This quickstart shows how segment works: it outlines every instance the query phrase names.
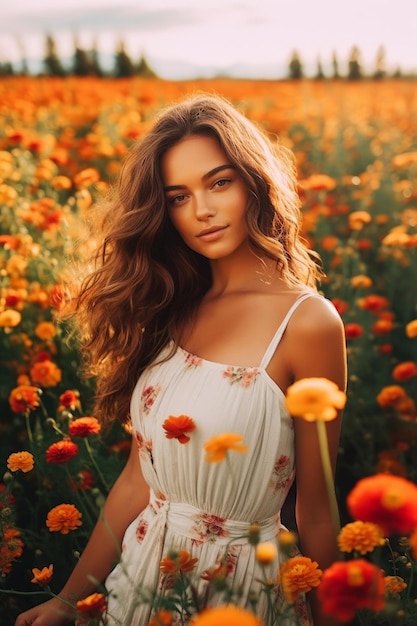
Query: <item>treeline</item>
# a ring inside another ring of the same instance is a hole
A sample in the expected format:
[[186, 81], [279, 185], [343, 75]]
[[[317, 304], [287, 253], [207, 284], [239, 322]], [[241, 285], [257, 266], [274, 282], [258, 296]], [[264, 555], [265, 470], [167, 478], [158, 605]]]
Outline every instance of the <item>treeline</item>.
[[[74, 41], [74, 49], [71, 59], [65, 63], [60, 57], [55, 40], [50, 34], [45, 37], [45, 52], [42, 61], [42, 69], [37, 74], [60, 77], [69, 76], [88, 76], [126, 78], [136, 76], [152, 78], [158, 76], [143, 53], [138, 60], [133, 59], [128, 53], [122, 39], [117, 43], [113, 58], [112, 68], [104, 68], [102, 62], [103, 58], [94, 43], [90, 50], [81, 47], [76, 37]], [[337, 53], [333, 53], [331, 62], [325, 71], [321, 58], [317, 58], [315, 71], [306, 71], [304, 62], [299, 53], [295, 49], [289, 59], [286, 76], [277, 76], [277, 80], [282, 79], [300, 80], [304, 78], [312, 78], [316, 80], [333, 79], [344, 79], [355, 81], [365, 78], [371, 78], [375, 80], [381, 80], [385, 78], [416, 78], [417, 74], [410, 72], [404, 72], [400, 66], [388, 72], [385, 47], [380, 46], [376, 54], [373, 68], [365, 70], [360, 49], [354, 45], [351, 50], [343, 72]], [[22, 57], [17, 66], [9, 61], [0, 61], [0, 76], [23, 75], [28, 75], [32, 73], [21, 47]]]

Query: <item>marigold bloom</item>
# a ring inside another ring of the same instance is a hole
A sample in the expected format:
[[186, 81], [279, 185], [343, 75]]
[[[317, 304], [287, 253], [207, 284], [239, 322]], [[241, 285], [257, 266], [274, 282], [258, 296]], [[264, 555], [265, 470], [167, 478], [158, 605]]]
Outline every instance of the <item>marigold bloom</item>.
[[151, 618], [149, 622], [148, 626], [171, 626], [173, 623], [173, 616], [172, 612], [163, 609], [156, 612]]
[[256, 545], [255, 552], [256, 560], [260, 563], [264, 565], [272, 563], [276, 559], [278, 552], [277, 545], [271, 542], [261, 542]]
[[325, 174], [312, 174], [307, 178], [299, 181], [301, 188], [306, 190], [323, 191], [328, 191], [334, 189], [336, 186], [336, 180], [333, 178]]
[[100, 174], [96, 168], [87, 168], [74, 175], [73, 179], [74, 183], [77, 188], [82, 188], [87, 187], [96, 183], [100, 180]]
[[44, 387], [54, 387], [61, 381], [62, 375], [61, 371], [54, 362], [47, 360], [43, 360], [45, 361], [35, 362], [30, 370], [30, 375], [33, 382], [38, 384]]
[[282, 586], [285, 595], [289, 603], [294, 603], [300, 594], [308, 592], [314, 587], [319, 586], [323, 571], [318, 568], [318, 563], [307, 557], [301, 556], [295, 556], [285, 561], [280, 567], [278, 577], [278, 581]]
[[347, 498], [348, 509], [353, 518], [368, 522], [372, 522], [381, 527], [383, 532], [387, 535], [394, 533], [407, 534], [417, 527], [417, 486], [404, 478], [388, 474], [377, 474], [372, 476], [361, 479], [350, 492]]
[[385, 576], [384, 580], [385, 586], [385, 595], [393, 595], [401, 593], [405, 589], [407, 588], [407, 584], [405, 582], [401, 577], [397, 576]]
[[185, 550], [181, 550], [178, 552], [173, 552], [168, 555], [161, 560], [160, 565], [161, 573], [172, 575], [176, 575], [180, 572], [184, 573], [189, 572], [193, 570], [195, 565], [198, 561], [198, 558], [191, 558], [190, 553]]
[[10, 454], [7, 460], [7, 467], [10, 471], [15, 472], [19, 470], [25, 473], [31, 471], [34, 466], [34, 458], [31, 452], [23, 451]]
[[78, 454], [78, 447], [75, 443], [68, 439], [64, 439], [54, 443], [49, 446], [46, 451], [46, 462], [54, 464], [61, 464], [67, 462]]
[[342, 317], [349, 309], [349, 304], [345, 301], [341, 299], [337, 298], [333, 298], [331, 301], [338, 312]]
[[19, 325], [22, 319], [21, 314], [17, 311], [13, 309], [6, 309], [0, 313], [0, 328], [13, 328]]
[[417, 319], [416, 319], [414, 320], [413, 320], [408, 323], [407, 324], [405, 328], [406, 330], [406, 335], [410, 338], [416, 338], [417, 336]]
[[248, 446], [242, 444], [243, 436], [235, 433], [223, 433], [213, 437], [204, 443], [204, 448], [206, 452], [206, 462], [220, 462], [224, 460], [228, 451], [232, 451], [242, 453], [246, 452], [248, 450]]
[[196, 427], [195, 423], [193, 419], [185, 415], [179, 415], [178, 417], [170, 416], [164, 421], [163, 426], [165, 433], [166, 438], [171, 439], [177, 439], [180, 443], [184, 444], [188, 442], [191, 438], [185, 433], [190, 433], [195, 431]]
[[70, 423], [69, 427], [68, 432], [70, 436], [86, 437], [92, 434], [97, 434], [101, 431], [101, 426], [97, 418], [93, 417], [82, 417], [74, 420]]
[[94, 618], [98, 618], [105, 612], [107, 607], [107, 603], [105, 595], [101, 593], [94, 593], [81, 600], [77, 601], [76, 605], [76, 609], [78, 613], [82, 614], [82, 618], [86, 617], [94, 619]]
[[395, 381], [402, 382], [407, 381], [416, 376], [417, 376], [417, 363], [410, 361], [405, 361], [395, 366], [392, 372], [392, 375]]
[[386, 298], [377, 294], [370, 294], [360, 299], [359, 298], [358, 303], [359, 307], [365, 310], [368, 310], [372, 312], [377, 313], [389, 307], [391, 302]]
[[367, 609], [377, 612], [384, 608], [384, 594], [385, 586], [383, 574], [379, 568], [363, 559], [355, 559], [345, 562], [336, 562], [331, 567], [324, 571], [321, 583], [318, 592], [323, 608], [324, 613], [334, 616], [341, 622], [348, 622], [353, 619], [358, 609]]
[[371, 215], [367, 211], [359, 210], [360, 211], [355, 211], [349, 214], [348, 218], [349, 226], [352, 230], [361, 230], [365, 224], [371, 223], [372, 219]]
[[9, 396], [9, 403], [12, 410], [17, 413], [23, 413], [29, 410], [33, 410], [38, 407], [40, 403], [39, 398], [39, 394], [40, 390], [36, 387], [28, 385], [20, 385], [12, 390]]
[[71, 409], [72, 410], [79, 409], [81, 405], [80, 400], [80, 393], [76, 390], [68, 390], [59, 395], [59, 399], [60, 411], [63, 408]]
[[252, 613], [239, 607], [232, 605], [228, 605], [226, 606], [220, 606], [204, 610], [191, 621], [191, 626], [217, 626], [221, 625], [234, 626], [262, 626], [262, 622]]
[[339, 547], [342, 552], [358, 552], [362, 555], [372, 551], [378, 546], [384, 545], [385, 541], [380, 527], [375, 524], [368, 522], [359, 521], [357, 521], [346, 524], [341, 530], [338, 536], [338, 543]]
[[352, 339], [356, 339], [362, 336], [363, 334], [363, 328], [360, 324], [356, 323], [347, 323], [344, 327], [345, 336], [348, 340]]
[[72, 504], [60, 504], [49, 511], [47, 515], [46, 526], [49, 528], [50, 532], [59, 532], [62, 534], [67, 534], [71, 531], [82, 525], [81, 519], [82, 515], [80, 511]]
[[376, 320], [372, 326], [372, 332], [376, 335], [383, 335], [388, 333], [392, 331], [394, 324], [392, 320], [388, 319], [381, 318], [377, 320]]
[[369, 276], [363, 275], [358, 275], [351, 278], [351, 285], [355, 288], [368, 288], [372, 286], [372, 280]]
[[286, 400], [287, 409], [292, 416], [300, 417], [308, 421], [329, 421], [334, 419], [337, 415], [337, 411], [344, 408], [346, 401], [346, 394], [338, 388], [337, 384], [325, 378], [316, 378], [312, 377], [298, 380], [287, 389]]
[[52, 579], [53, 575], [53, 566], [52, 564], [47, 567], [43, 567], [42, 569], [34, 568], [32, 570], [33, 577], [31, 581], [32, 583], [37, 584], [41, 586], [45, 586], [49, 584]]
[[8, 574], [11, 570], [13, 561], [21, 556], [23, 552], [23, 542], [20, 536], [20, 531], [11, 527], [7, 527], [3, 530], [2, 543], [0, 550], [0, 574]]
[[397, 385], [391, 385], [383, 388], [377, 396], [377, 400], [378, 404], [382, 407], [395, 407], [398, 402], [402, 399], [406, 397], [406, 393], [404, 389]]
[[38, 323], [34, 331], [35, 335], [39, 338], [43, 340], [47, 340], [51, 339], [56, 336], [57, 331], [55, 325], [51, 322], [45, 321]]

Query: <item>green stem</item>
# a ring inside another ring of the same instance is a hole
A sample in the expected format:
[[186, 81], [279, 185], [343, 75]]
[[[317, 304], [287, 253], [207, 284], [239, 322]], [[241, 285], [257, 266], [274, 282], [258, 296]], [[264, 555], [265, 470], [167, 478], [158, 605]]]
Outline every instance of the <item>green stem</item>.
[[94, 467], [101, 481], [103, 486], [107, 492], [111, 489], [104, 477], [95, 459], [93, 451], [87, 438], [84, 438], [84, 441], [87, 452]]
[[28, 438], [31, 444], [33, 443], [33, 435], [30, 423], [30, 411], [28, 410], [26, 410], [25, 415], [25, 419], [26, 427]]
[[316, 420], [318, 434], [320, 451], [322, 463], [329, 503], [331, 515], [336, 536], [340, 533], [340, 520], [334, 485], [333, 475], [328, 446], [328, 440], [327, 436], [326, 425], [323, 420]]

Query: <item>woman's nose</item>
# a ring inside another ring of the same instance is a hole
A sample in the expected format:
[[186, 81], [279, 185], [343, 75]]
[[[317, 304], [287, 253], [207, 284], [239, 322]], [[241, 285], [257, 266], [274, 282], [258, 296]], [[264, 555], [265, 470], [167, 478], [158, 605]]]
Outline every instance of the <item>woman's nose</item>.
[[200, 194], [195, 196], [195, 214], [197, 219], [200, 220], [205, 221], [211, 217], [215, 215], [215, 210], [212, 204], [208, 199], [206, 194]]

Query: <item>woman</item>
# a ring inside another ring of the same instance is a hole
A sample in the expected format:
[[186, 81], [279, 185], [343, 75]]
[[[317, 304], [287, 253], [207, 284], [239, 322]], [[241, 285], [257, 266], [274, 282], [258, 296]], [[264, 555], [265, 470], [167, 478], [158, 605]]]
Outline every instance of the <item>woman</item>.
[[[164, 110], [150, 132], [132, 149], [123, 167], [115, 192], [100, 225], [102, 237], [95, 259], [95, 268], [85, 279], [76, 299], [76, 316], [82, 335], [82, 349], [98, 381], [95, 413], [103, 422], [115, 419], [131, 423], [132, 443], [130, 458], [108, 496], [102, 515], [81, 558], [60, 595], [71, 604], [93, 592], [95, 581], [105, 581], [109, 593], [108, 624], [145, 626], [153, 615], [150, 605], [138, 600], [140, 589], [160, 593], [166, 581], [159, 562], [173, 550], [186, 552], [193, 561], [200, 599], [207, 591], [207, 572], [226, 564], [228, 586], [240, 594], [233, 600], [245, 606], [255, 598], [258, 615], [266, 621], [268, 604], [257, 580], [263, 576], [247, 536], [251, 524], [258, 523], [260, 541], [274, 541], [280, 529], [280, 511], [296, 474], [297, 478], [296, 518], [301, 551], [325, 568], [337, 557], [331, 516], [314, 425], [288, 416], [284, 395], [289, 385], [302, 378], [325, 377], [345, 388], [346, 365], [343, 325], [333, 306], [316, 292], [320, 271], [314, 254], [308, 251], [299, 235], [300, 213], [293, 159], [286, 149], [272, 142], [221, 96], [195, 96]], [[55, 598], [20, 615], [15, 626], [57, 626], [68, 623], [63, 602]], [[313, 624], [305, 597], [301, 597], [293, 613], [279, 625]], [[328, 425], [329, 450], [334, 467], [340, 428], [340, 417]], [[309, 602], [315, 626], [335, 624], [323, 615], [313, 591]], [[221, 446], [231, 446], [223, 462], [208, 462], [204, 455], [207, 442], [208, 451], [221, 456]], [[274, 581], [283, 555], [279, 555], [269, 570]], [[209, 604], [221, 603], [221, 594], [213, 595]], [[279, 607], [280, 593], [273, 601]]]

